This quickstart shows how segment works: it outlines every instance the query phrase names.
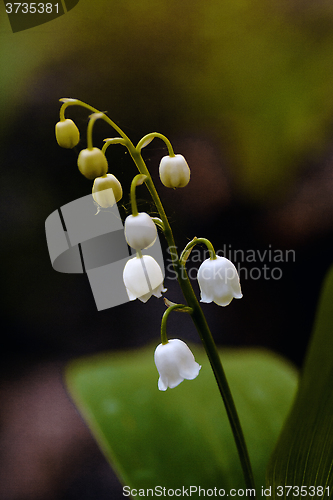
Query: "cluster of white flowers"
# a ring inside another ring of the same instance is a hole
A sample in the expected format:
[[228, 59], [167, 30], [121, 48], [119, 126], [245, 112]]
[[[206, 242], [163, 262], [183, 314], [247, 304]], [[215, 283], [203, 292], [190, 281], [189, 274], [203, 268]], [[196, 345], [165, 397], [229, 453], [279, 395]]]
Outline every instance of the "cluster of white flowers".
[[[213, 258], [208, 258], [201, 265], [198, 272], [198, 281], [201, 293], [201, 302], [214, 302], [218, 305], [225, 306], [229, 304], [234, 297], [238, 299], [242, 297], [238, 273], [232, 262], [223, 257], [217, 256]], [[162, 343], [156, 348], [154, 358], [159, 375], [158, 388], [164, 392], [168, 387], [173, 388], [180, 384], [185, 379], [191, 380], [197, 377], [201, 366], [196, 362], [192, 353], [186, 344], [178, 339], [172, 339], [166, 343]], [[162, 292], [166, 291], [163, 286], [163, 276], [160, 267], [151, 256], [141, 255], [129, 260], [125, 267], [123, 277], [130, 300], [138, 299], [145, 302], [153, 295], [160, 297]], [[155, 241], [157, 236], [156, 227], [150, 216], [144, 212], [135, 216], [129, 216], [125, 223], [125, 233], [128, 244], [138, 250], [150, 247]]]
[[[145, 212], [138, 213], [136, 209], [125, 221], [124, 228], [126, 241], [137, 253], [136, 257], [129, 259], [126, 264], [123, 271], [123, 279], [129, 299], [133, 300], [138, 299], [143, 302], [147, 302], [152, 296], [161, 297], [162, 292], [166, 291], [163, 284], [163, 274], [160, 266], [151, 255], [143, 255], [141, 251], [150, 247], [155, 243], [157, 236], [156, 226], [152, 218]], [[221, 306], [226, 306], [235, 298], [242, 298], [238, 274], [234, 265], [227, 258], [216, 256], [214, 250], [211, 256], [200, 265], [197, 277], [201, 293], [201, 302], [214, 302]], [[177, 338], [162, 343], [155, 349], [154, 360], [159, 373], [158, 388], [164, 392], [168, 387], [173, 388], [180, 384], [184, 379], [195, 379], [199, 373], [201, 366], [196, 362], [192, 353], [186, 344]], [[87, 148], [82, 150], [78, 157], [78, 167], [81, 173], [87, 178], [94, 181], [92, 191], [93, 198], [99, 207], [106, 208], [112, 206], [121, 199], [123, 194], [122, 187], [118, 179], [112, 174], [108, 173], [108, 163], [103, 151], [91, 145], [91, 130]], [[159, 168], [161, 182], [168, 188], [186, 187], [190, 179], [190, 170], [184, 157], [178, 154], [174, 155], [170, 145], [169, 155], [162, 158]], [[55, 128], [57, 143], [64, 148], [73, 148], [79, 143], [80, 135], [74, 122], [62, 116]], [[102, 115], [94, 114], [93, 121]], [[151, 139], [141, 145], [143, 148]]]
[[128, 245], [137, 250], [137, 256], [127, 261], [123, 273], [123, 280], [130, 300], [138, 299], [145, 303], [152, 295], [157, 297], [161, 297], [161, 293], [166, 291], [163, 285], [163, 274], [161, 268], [154, 258], [149, 255], [142, 255], [141, 251], [152, 246], [156, 240], [157, 236], [157, 231], [155, 223], [147, 213], [142, 212], [135, 215], [131, 215], [126, 218], [125, 223], [125, 237]]

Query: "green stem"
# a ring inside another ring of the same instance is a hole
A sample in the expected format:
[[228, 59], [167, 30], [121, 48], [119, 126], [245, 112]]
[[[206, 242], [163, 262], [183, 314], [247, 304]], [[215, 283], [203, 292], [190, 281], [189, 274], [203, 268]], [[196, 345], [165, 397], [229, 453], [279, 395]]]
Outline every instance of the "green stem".
[[193, 289], [184, 266], [180, 263], [172, 231], [166, 214], [148, 170], [140, 153], [135, 149], [128, 147], [130, 153], [139, 171], [147, 176], [146, 183], [164, 225], [164, 233], [169, 247], [169, 251], [176, 274], [184, 296], [189, 307], [193, 309], [191, 316], [198, 332], [208, 357], [224, 403], [235, 441], [242, 468], [245, 481], [247, 487], [255, 490], [254, 478], [245, 440], [235, 405], [219, 355], [216, 346], [205, 317]]
[[210, 259], [214, 260], [216, 259], [216, 255], [215, 250], [212, 244], [208, 239], [204, 238], [199, 238], [195, 237], [192, 241], [187, 244], [182, 253], [179, 260], [181, 265], [184, 266], [193, 247], [197, 244], [201, 244], [201, 243], [205, 244], [209, 252], [210, 258]]
[[[244, 437], [238, 415], [216, 346], [205, 317], [193, 289], [184, 265], [180, 262], [172, 231], [168, 220], [152, 179], [140, 152], [140, 149], [135, 148], [133, 144], [120, 128], [111, 120], [107, 116], [103, 114], [103, 119], [109, 123], [122, 137], [127, 148], [140, 173], [147, 176], [145, 182], [161, 218], [164, 228], [164, 234], [167, 241], [172, 262], [182, 291], [188, 305], [193, 310], [191, 316], [198, 332], [208, 357], [220, 391], [224, 403], [235, 441], [239, 456], [247, 488], [255, 489], [254, 480], [250, 461]], [[98, 110], [80, 101], [72, 99], [65, 100], [62, 108], [75, 104], [80, 105], [94, 112], [99, 112]], [[158, 137], [161, 135], [153, 134], [154, 136]]]
[[123, 138], [119, 138], [115, 137], [117, 138], [104, 139], [105, 144], [103, 145], [102, 150], [103, 154], [105, 154], [107, 148], [112, 144], [121, 144], [126, 146], [126, 142]]
[[94, 149], [93, 148], [93, 141], [92, 136], [93, 128], [94, 124], [97, 119], [103, 118], [103, 113], [95, 113], [91, 115], [88, 123], [87, 132], [87, 148], [90, 150]]
[[164, 225], [162, 220], [156, 217], [151, 217], [151, 218], [155, 224], [156, 225], [164, 232]]
[[68, 98], [63, 98], [59, 100], [61, 101], [59, 102], [63, 102], [63, 103], [60, 109], [60, 120], [63, 121], [65, 120], [65, 111], [68, 106], [75, 103], [77, 101], [76, 99]]
[[207, 324], [206, 319], [199, 305], [198, 306], [196, 297], [189, 281], [183, 280], [181, 286], [189, 306], [193, 308], [192, 318], [208, 356], [214, 374], [223, 400], [234, 437], [242, 468], [245, 480], [246, 487], [255, 489], [254, 480], [250, 461], [245, 440], [237, 412], [224, 370], [213, 337]]
[[124, 132], [105, 114], [100, 112], [99, 110], [77, 99], [60, 99], [63, 103], [60, 110], [60, 118], [65, 115], [64, 114], [65, 110], [68, 106], [77, 105], [85, 108], [93, 112], [94, 113], [101, 113], [102, 115], [101, 119], [102, 118], [113, 128], [118, 132], [125, 141], [132, 144], [130, 140]]
[[190, 315], [193, 311], [192, 308], [184, 306], [183, 304], [174, 304], [166, 309], [163, 315], [161, 323], [161, 336], [162, 344], [164, 345], [168, 343], [167, 333], [166, 330], [166, 326], [167, 320], [169, 315], [173, 310], [180, 309], [184, 312], [188, 312]]
[[168, 149], [168, 152], [170, 157], [174, 157], [175, 155], [171, 143], [167, 138], [167, 137], [160, 133], [154, 132], [153, 132], [144, 136], [138, 143], [136, 147], [136, 150], [140, 153], [142, 148], [144, 145], [148, 145], [155, 137], [158, 138], [162, 139], [166, 145]]
[[131, 184], [130, 195], [131, 201], [132, 215], [137, 217], [138, 213], [136, 198], [136, 187], [144, 182], [147, 177], [146, 175], [142, 174], [137, 174], [133, 179]]

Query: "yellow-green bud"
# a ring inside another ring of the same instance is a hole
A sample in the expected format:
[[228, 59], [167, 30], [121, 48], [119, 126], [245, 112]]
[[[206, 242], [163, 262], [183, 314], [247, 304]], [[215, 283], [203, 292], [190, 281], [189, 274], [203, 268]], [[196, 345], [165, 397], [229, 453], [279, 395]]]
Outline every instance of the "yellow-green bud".
[[123, 194], [122, 187], [118, 179], [112, 174], [107, 174], [103, 176], [96, 178], [94, 182], [92, 190], [92, 194], [93, 198], [97, 204], [103, 208], [107, 208], [112, 206], [121, 199]]
[[107, 172], [108, 168], [108, 163], [106, 157], [100, 149], [93, 147], [95, 148], [89, 149], [85, 149], [80, 152], [77, 163], [80, 171], [86, 178], [92, 180], [98, 177], [104, 176]]
[[159, 170], [160, 177], [161, 181], [166, 187], [173, 188], [185, 187], [188, 183], [190, 179], [190, 170], [187, 163], [185, 159], [182, 155], [178, 154], [172, 157], [168, 156], [163, 157], [160, 163]]
[[72, 148], [78, 144], [80, 139], [80, 134], [78, 129], [74, 122], [70, 119], [67, 119], [60, 121], [56, 124], [55, 129], [56, 139], [59, 145], [64, 148], [68, 148], [68, 149]]

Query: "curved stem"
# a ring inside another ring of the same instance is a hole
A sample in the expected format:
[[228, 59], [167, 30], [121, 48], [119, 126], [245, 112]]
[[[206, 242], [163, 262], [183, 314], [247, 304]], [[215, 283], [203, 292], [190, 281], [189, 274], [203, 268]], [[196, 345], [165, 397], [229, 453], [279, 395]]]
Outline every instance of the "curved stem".
[[103, 154], [105, 154], [106, 149], [112, 144], [121, 144], [125, 146], [126, 146], [126, 142], [123, 138], [119, 138], [115, 137], [117, 138], [104, 139], [105, 144], [103, 145], [102, 150]]
[[168, 152], [170, 157], [174, 157], [175, 155], [171, 143], [167, 138], [167, 137], [160, 133], [154, 132], [153, 132], [144, 136], [138, 143], [136, 147], [136, 151], [140, 152], [142, 148], [143, 147], [149, 144], [155, 137], [158, 138], [162, 139], [166, 145], [168, 149]]
[[65, 111], [66, 107], [65, 109], [64, 104], [60, 109], [60, 117], [59, 115], [60, 121], [65, 121]]
[[204, 238], [199, 238], [195, 237], [192, 241], [187, 244], [182, 253], [179, 260], [181, 265], [184, 266], [189, 256], [192, 249], [196, 244], [200, 244], [201, 243], [205, 244], [208, 250], [210, 255], [210, 259], [214, 260], [216, 259], [216, 255], [215, 250], [212, 244], [208, 239]]
[[156, 217], [151, 217], [151, 218], [155, 224], [156, 225], [164, 232], [164, 225], [162, 220]]
[[95, 113], [100, 113], [104, 116], [100, 117], [102, 118], [110, 125], [120, 134], [122, 138], [131, 143], [130, 139], [127, 136], [106, 114], [102, 113], [97, 109], [77, 99], [60, 99], [63, 103], [60, 110], [60, 117], [65, 115], [64, 114], [65, 110], [68, 106], [77, 105], [85, 108]]
[[137, 217], [138, 213], [138, 212], [136, 200], [136, 187], [144, 182], [147, 177], [146, 175], [142, 174], [137, 174], [133, 179], [131, 184], [130, 195], [131, 201], [132, 215]]
[[95, 113], [91, 115], [88, 123], [87, 132], [87, 147], [90, 151], [91, 150], [93, 149], [93, 145], [92, 134], [94, 124], [97, 119], [103, 118], [103, 113]]
[[174, 304], [166, 309], [163, 315], [161, 323], [161, 336], [162, 344], [164, 345], [168, 343], [167, 333], [166, 330], [166, 326], [167, 320], [169, 315], [173, 310], [180, 309], [184, 312], [186, 312], [190, 314], [193, 312], [192, 308], [185, 306], [182, 304]]
[[63, 104], [60, 109], [60, 120], [63, 121], [65, 120], [65, 111], [68, 106], [72, 103], [74, 104], [76, 100], [77, 99], [67, 98], [63, 98], [58, 100], [61, 102], [63, 102]]
[[[145, 182], [161, 218], [164, 228], [164, 233], [169, 247], [169, 251], [174, 269], [184, 296], [188, 305], [192, 310], [191, 316], [198, 332], [208, 357], [226, 409], [238, 452], [246, 485], [248, 488], [255, 489], [254, 479], [246, 444], [237, 412], [215, 343], [204, 315], [187, 274], [185, 267], [179, 259], [172, 231], [167, 217], [149, 172], [140, 152], [139, 147], [135, 148], [133, 144], [123, 131], [111, 120], [104, 113], [102, 118], [106, 121], [120, 134], [123, 139], [123, 143], [127, 148], [140, 173], [147, 176]], [[94, 112], [99, 112], [98, 110], [82, 102], [75, 99], [65, 99], [61, 110], [61, 114], [68, 105], [80, 105]], [[164, 135], [152, 133], [154, 137], [159, 137], [165, 140]], [[198, 238], [194, 244], [203, 239]]]

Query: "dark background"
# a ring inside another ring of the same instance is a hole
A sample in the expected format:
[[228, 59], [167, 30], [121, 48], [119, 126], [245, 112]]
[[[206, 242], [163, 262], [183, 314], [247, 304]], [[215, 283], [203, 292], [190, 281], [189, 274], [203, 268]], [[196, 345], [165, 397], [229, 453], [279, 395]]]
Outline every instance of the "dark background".
[[[84, 146], [88, 113], [80, 108], [70, 108], [66, 116], [74, 119], [81, 132], [81, 141], [75, 150], [61, 150], [54, 139], [54, 126], [59, 118], [59, 97], [76, 97], [107, 113], [135, 143], [148, 132], [159, 131], [171, 139], [175, 152], [183, 154], [191, 167], [191, 182], [186, 188], [174, 191], [162, 186], [158, 178], [158, 162], [167, 152], [163, 143], [155, 139], [143, 152], [166, 209], [180, 250], [194, 236], [210, 238], [217, 251], [225, 246], [234, 250], [295, 250], [295, 259], [287, 262], [234, 262], [250, 272], [256, 266], [262, 272], [241, 280], [244, 297], [225, 308], [203, 304], [216, 342], [222, 346], [263, 346], [280, 353], [301, 368], [311, 331], [322, 281], [332, 261], [333, 169], [332, 161], [333, 127], [333, 9], [329, 2], [316, 0], [222, 2], [172, 1], [101, 1], [93, 5], [87, 0], [81, 0], [71, 12], [49, 23], [13, 35], [4, 8], [0, 4], [0, 155], [2, 298], [0, 414], [0, 498], [6, 500], [54, 500], [122, 498], [121, 488], [66, 394], [62, 379], [63, 368], [72, 358], [105, 350], [132, 349], [159, 340], [159, 324], [165, 305], [153, 297], [146, 305], [137, 301], [98, 313], [86, 276], [55, 273], [50, 264], [44, 230], [45, 218], [57, 208], [90, 192], [92, 183], [80, 175], [75, 164], [78, 153]], [[108, 148], [109, 171], [121, 180], [125, 196], [118, 206], [123, 217], [129, 213], [128, 187], [136, 171], [123, 146]], [[198, 343], [197, 333], [179, 314], [168, 323], [172, 336]], [[103, 138], [117, 135], [104, 123], [96, 123], [94, 145], [101, 147]], [[166, 279], [167, 297], [174, 302], [183, 300], [175, 281]], [[154, 213], [145, 187], [138, 191], [139, 209]], [[282, 279], [264, 279], [262, 267], [282, 269]]]

